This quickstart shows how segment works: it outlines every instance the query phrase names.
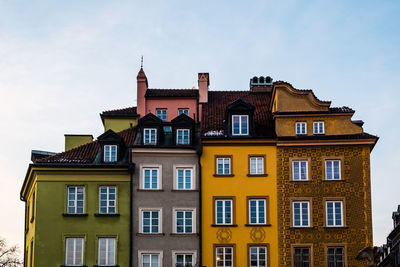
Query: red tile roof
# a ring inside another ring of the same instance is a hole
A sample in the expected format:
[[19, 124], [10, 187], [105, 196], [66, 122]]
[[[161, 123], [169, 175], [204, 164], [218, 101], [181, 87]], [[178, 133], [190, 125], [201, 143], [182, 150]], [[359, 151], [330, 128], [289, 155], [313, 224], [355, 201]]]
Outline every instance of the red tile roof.
[[199, 90], [195, 89], [147, 89], [146, 92], [145, 97], [198, 97]]
[[103, 111], [101, 114], [102, 116], [107, 115], [111, 116], [126, 115], [137, 115], [137, 107], [127, 107], [129, 108], [118, 109], [106, 111]]
[[256, 135], [262, 137], [275, 137], [274, 126], [271, 113], [269, 110], [269, 105], [271, 96], [270, 92], [233, 91], [232, 91], [208, 91], [208, 104], [203, 104], [202, 111], [202, 136], [218, 136], [220, 131], [224, 129], [223, 122], [225, 115], [227, 105], [241, 98], [242, 99], [250, 103], [255, 107], [254, 116], [254, 122], [256, 130]]
[[[35, 163], [50, 163], [87, 164], [93, 163], [99, 150], [100, 146], [99, 142], [97, 140], [90, 143], [82, 145], [76, 148], [51, 156], [37, 160]], [[122, 137], [124, 141], [126, 146], [132, 146], [136, 135], [136, 126], [122, 131], [117, 134]]]

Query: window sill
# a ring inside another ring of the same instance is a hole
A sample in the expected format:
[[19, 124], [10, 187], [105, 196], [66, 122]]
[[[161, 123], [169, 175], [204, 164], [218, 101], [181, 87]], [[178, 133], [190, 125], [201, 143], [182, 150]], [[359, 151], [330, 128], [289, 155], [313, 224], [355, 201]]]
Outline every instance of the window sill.
[[234, 177], [234, 174], [215, 174], [212, 176], [216, 177], [220, 177], [222, 178], [227, 177]]
[[143, 237], [161, 237], [166, 235], [163, 233], [136, 233], [136, 236]]
[[200, 236], [196, 233], [171, 233], [170, 236], [177, 237], [195, 237]]
[[347, 229], [350, 227], [346, 226], [324, 226], [325, 229]]
[[296, 182], [304, 183], [311, 182], [311, 180], [307, 179], [309, 180], [290, 180], [290, 182], [293, 182], [298, 183]]
[[272, 225], [270, 224], [245, 224], [246, 227], [269, 227]]
[[290, 226], [289, 229], [316, 229], [316, 227], [312, 226]]
[[324, 182], [340, 182], [345, 180], [343, 179], [329, 179], [329, 180], [327, 179], [323, 179]]
[[248, 177], [266, 177], [269, 175], [267, 174], [247, 174]]
[[138, 192], [162, 192], [165, 190], [163, 189], [137, 189]]
[[87, 265], [60, 265], [60, 267], [87, 267]]
[[87, 217], [88, 215], [88, 213], [78, 214], [63, 213], [62, 216], [67, 217]]
[[238, 227], [238, 225], [236, 224], [213, 224], [210, 226], [215, 227]]
[[93, 265], [93, 267], [119, 267], [119, 265]]
[[172, 189], [171, 192], [199, 192], [199, 190], [193, 189]]
[[95, 213], [94, 216], [99, 217], [118, 217], [121, 215], [118, 213], [113, 213], [115, 214], [107, 213]]

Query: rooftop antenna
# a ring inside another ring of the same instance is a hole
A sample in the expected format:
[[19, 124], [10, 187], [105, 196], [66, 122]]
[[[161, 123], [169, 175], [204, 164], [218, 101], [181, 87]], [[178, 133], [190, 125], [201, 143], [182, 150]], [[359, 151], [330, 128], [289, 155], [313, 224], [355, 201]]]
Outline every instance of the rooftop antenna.
[[141, 57], [141, 68], [143, 68], [143, 54]]

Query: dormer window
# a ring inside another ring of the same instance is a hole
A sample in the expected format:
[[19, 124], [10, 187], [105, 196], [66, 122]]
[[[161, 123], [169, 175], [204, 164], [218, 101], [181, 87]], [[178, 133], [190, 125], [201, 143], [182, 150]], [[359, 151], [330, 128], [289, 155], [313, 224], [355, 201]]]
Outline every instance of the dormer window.
[[176, 143], [182, 145], [188, 145], [190, 142], [190, 130], [188, 129], [177, 129], [176, 132]]
[[156, 109], [156, 116], [162, 120], [163, 121], [167, 121], [167, 109]]
[[296, 122], [296, 134], [299, 135], [303, 135], [307, 134], [307, 126], [306, 122]]
[[249, 116], [247, 115], [232, 115], [232, 135], [248, 135], [248, 124], [249, 126], [248, 120]]
[[157, 141], [157, 129], [153, 128], [145, 128], [144, 131], [143, 143], [146, 145], [156, 145]]
[[104, 162], [116, 162], [117, 160], [117, 154], [118, 146], [116, 145], [104, 145]]

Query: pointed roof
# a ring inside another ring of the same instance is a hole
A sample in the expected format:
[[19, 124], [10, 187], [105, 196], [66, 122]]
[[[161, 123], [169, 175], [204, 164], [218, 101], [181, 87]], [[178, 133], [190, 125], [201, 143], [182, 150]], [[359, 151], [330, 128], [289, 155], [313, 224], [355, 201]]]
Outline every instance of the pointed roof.
[[143, 78], [147, 80], [146, 74], [145, 73], [142, 67], [141, 67], [138, 73], [137, 78], [138, 79]]

